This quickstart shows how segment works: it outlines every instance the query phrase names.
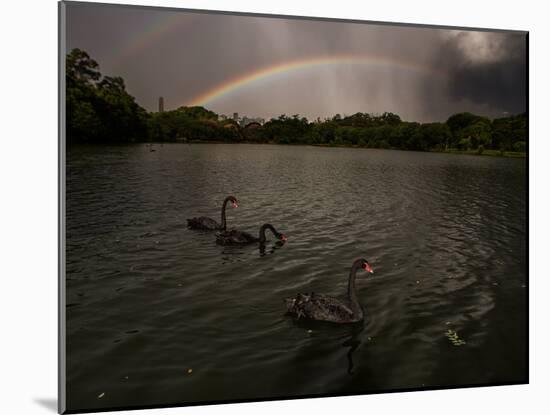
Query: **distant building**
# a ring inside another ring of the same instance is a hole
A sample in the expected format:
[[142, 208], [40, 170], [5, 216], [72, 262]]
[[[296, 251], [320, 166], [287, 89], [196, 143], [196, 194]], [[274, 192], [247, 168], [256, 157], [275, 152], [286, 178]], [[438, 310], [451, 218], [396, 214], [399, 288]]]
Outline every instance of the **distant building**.
[[239, 125], [240, 123], [241, 127], [245, 127], [250, 124], [255, 123], [261, 125], [263, 125], [265, 121], [264, 119], [259, 117], [254, 118], [250, 117], [244, 116], [240, 119]]
[[158, 112], [164, 112], [164, 100], [162, 96], [160, 98], [159, 96], [158, 107]]
[[233, 120], [238, 122], [239, 118], [239, 116], [238, 112], [234, 112], [233, 115]]

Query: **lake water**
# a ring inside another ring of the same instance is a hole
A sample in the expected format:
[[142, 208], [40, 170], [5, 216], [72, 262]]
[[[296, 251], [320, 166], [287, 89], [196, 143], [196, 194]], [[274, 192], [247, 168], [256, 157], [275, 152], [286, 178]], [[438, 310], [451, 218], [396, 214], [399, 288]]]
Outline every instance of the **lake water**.
[[[187, 144], [156, 144], [152, 153], [146, 145], [111, 147], [72, 147], [67, 154], [67, 389], [69, 410], [313, 395], [360, 393], [400, 389], [526, 382], [527, 362], [526, 160], [383, 150], [259, 145]], [[366, 257], [374, 268], [374, 275], [358, 274], [356, 286], [367, 317], [363, 325], [308, 324], [285, 316], [284, 297], [311, 291], [344, 297], [349, 269], [355, 257]], [[227, 208], [228, 226], [256, 233], [261, 224], [269, 222], [289, 238], [282, 247], [270, 240], [263, 252], [257, 246], [229, 247], [215, 245], [215, 234], [187, 229], [186, 218], [204, 215], [219, 219], [221, 201], [230, 193], [239, 199], [238, 209]]]

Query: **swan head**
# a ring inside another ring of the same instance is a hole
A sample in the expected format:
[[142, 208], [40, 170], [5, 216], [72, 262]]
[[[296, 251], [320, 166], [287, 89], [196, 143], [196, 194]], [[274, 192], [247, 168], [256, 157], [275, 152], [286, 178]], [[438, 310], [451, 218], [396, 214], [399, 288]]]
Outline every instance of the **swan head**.
[[361, 261], [361, 267], [365, 270], [371, 274], [375, 273], [374, 272], [371, 266], [367, 260], [363, 258], [359, 261]]
[[265, 230], [270, 230], [273, 234], [279, 241], [283, 242], [287, 241], [287, 237], [284, 234], [277, 231], [274, 226], [268, 223], [264, 223], [260, 228], [260, 238], [264, 238], [262, 239], [265, 240]]
[[231, 201], [232, 205], [233, 208], [237, 208], [238, 207], [238, 203], [236, 198], [234, 196], [230, 196], [227, 198]]

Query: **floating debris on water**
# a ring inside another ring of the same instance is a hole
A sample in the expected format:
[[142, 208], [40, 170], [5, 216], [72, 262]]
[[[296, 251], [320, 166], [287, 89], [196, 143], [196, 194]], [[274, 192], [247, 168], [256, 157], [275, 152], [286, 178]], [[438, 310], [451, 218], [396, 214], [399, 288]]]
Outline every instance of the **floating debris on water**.
[[451, 342], [454, 346], [461, 346], [466, 344], [466, 342], [458, 336], [458, 334], [455, 330], [448, 329], [446, 333], [446, 336]]
[[105, 395], [105, 394], [103, 391], [102, 393], [98, 395], [98, 399], [100, 399], [104, 397]]
[[421, 282], [418, 280], [417, 279], [416, 284], [419, 284]]
[[307, 331], [309, 335], [310, 334], [312, 333], [312, 330], [309, 330]]
[[192, 367], [191, 369], [190, 367], [187, 371], [188, 374], [191, 374], [193, 371]]

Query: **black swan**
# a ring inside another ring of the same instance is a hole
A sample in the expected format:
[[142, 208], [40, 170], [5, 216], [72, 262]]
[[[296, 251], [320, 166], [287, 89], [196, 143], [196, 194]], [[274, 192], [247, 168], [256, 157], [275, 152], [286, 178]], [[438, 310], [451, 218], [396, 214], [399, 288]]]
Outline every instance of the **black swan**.
[[232, 203], [232, 207], [234, 208], [238, 207], [237, 200], [234, 196], [229, 196], [225, 198], [222, 206], [221, 215], [221, 224], [217, 223], [214, 219], [207, 217], [203, 216], [199, 217], [195, 217], [191, 219], [187, 219], [188, 225], [191, 229], [212, 230], [219, 230], [226, 231], [226, 206], [229, 201], [233, 202]]
[[277, 239], [283, 242], [287, 240], [286, 236], [284, 234], [280, 233], [270, 224], [265, 224], [260, 227], [259, 233], [259, 237], [255, 237], [249, 233], [233, 229], [233, 230], [221, 232], [216, 237], [216, 242], [221, 245], [244, 245], [256, 243], [264, 244], [266, 240], [265, 232], [267, 228], [275, 235]]
[[347, 300], [343, 301], [321, 294], [314, 293], [308, 294], [299, 294], [294, 298], [286, 298], [287, 312], [299, 318], [337, 323], [353, 323], [362, 321], [364, 317], [364, 313], [356, 295], [355, 286], [356, 273], [361, 268], [372, 274], [374, 272], [367, 260], [363, 258], [354, 261], [349, 274], [349, 278], [347, 296]]

